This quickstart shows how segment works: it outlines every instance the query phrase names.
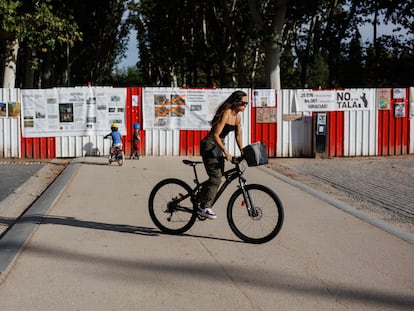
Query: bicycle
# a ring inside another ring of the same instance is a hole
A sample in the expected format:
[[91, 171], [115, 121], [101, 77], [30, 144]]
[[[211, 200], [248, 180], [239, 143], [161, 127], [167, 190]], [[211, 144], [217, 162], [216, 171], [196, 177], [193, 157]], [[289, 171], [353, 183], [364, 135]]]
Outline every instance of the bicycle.
[[[234, 234], [242, 240], [248, 243], [259, 244], [267, 242], [276, 237], [280, 231], [284, 220], [284, 211], [282, 203], [274, 191], [264, 185], [247, 183], [240, 165], [244, 158], [235, 156], [231, 162], [235, 166], [223, 172], [224, 180], [219, 189], [212, 205], [214, 204], [233, 180], [238, 179], [239, 185], [228, 201], [227, 210], [227, 221]], [[156, 184], [149, 195], [149, 214], [155, 225], [163, 232], [170, 234], [182, 234], [191, 228], [197, 219], [202, 221], [207, 218], [198, 214], [201, 202], [201, 190], [206, 181], [200, 183], [196, 166], [204, 162], [184, 159], [183, 164], [193, 167], [195, 188], [191, 188], [185, 181], [175, 178], [167, 178]]]
[[[120, 167], [121, 166], [123, 165], [124, 158], [124, 154], [121, 147], [117, 145], [113, 146], [111, 146], [109, 150], [109, 155], [108, 160], [109, 164], [116, 161]], [[104, 139], [107, 139], [109, 137], [104, 137]]]
[[122, 150], [119, 146], [115, 146], [110, 148], [110, 155], [108, 160], [109, 162], [109, 164], [116, 161], [117, 162], [119, 166], [121, 166], [123, 165], [124, 155]]

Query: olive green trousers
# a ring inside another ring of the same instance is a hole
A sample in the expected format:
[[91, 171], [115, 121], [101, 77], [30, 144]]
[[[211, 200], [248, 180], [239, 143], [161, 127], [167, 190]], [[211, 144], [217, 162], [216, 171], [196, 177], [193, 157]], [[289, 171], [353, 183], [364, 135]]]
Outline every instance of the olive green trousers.
[[211, 208], [218, 189], [221, 183], [223, 174], [224, 166], [224, 156], [214, 157], [212, 151], [216, 145], [212, 136], [208, 135], [207, 137], [202, 140], [200, 147], [200, 151], [207, 174], [209, 177], [206, 183], [203, 185], [202, 192], [201, 208]]

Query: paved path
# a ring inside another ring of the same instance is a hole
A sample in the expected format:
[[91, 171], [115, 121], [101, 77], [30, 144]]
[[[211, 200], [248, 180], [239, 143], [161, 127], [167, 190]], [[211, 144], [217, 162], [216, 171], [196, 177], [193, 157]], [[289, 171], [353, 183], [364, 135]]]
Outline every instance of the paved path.
[[[226, 222], [224, 207], [217, 208], [218, 220], [199, 222], [184, 236], [172, 236], [161, 234], [153, 225], [147, 213], [148, 195], [153, 185], [162, 178], [179, 177], [191, 182], [190, 170], [180, 163], [182, 157], [148, 157], [138, 161], [126, 161], [123, 167], [107, 165], [104, 158], [86, 158], [70, 165], [42, 197], [44, 203], [35, 205], [0, 241], [0, 254], [11, 249], [20, 242], [19, 234], [23, 234], [26, 226], [34, 226], [34, 231], [17, 257], [2, 275], [0, 287], [1, 310], [241, 310], [411, 310], [414, 303], [414, 246], [286, 183], [260, 169], [248, 168], [246, 175], [250, 183], [261, 183], [275, 189], [285, 206], [286, 219], [280, 235], [274, 241], [261, 245], [251, 245], [240, 242], [231, 232]], [[227, 191], [217, 205], [224, 206], [231, 193]]]

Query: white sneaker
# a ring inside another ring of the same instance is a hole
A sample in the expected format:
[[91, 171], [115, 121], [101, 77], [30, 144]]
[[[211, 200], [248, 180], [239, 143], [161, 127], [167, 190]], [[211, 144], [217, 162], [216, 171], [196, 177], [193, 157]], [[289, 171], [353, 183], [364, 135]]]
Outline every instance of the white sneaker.
[[198, 210], [198, 214], [207, 218], [212, 219], [216, 219], [217, 217], [213, 210], [210, 208], [204, 208], [206, 209], [202, 209]]

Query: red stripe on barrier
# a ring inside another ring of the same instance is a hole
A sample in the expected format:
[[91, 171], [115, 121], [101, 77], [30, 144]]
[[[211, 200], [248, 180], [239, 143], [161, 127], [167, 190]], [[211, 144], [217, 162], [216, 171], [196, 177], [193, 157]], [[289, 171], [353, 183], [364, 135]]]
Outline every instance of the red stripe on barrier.
[[[393, 91], [391, 89], [391, 95], [390, 110], [379, 110], [377, 115], [378, 121], [378, 155], [383, 156], [409, 154], [409, 139], [410, 141], [409, 133], [410, 129], [409, 128], [408, 104], [409, 90], [405, 88], [405, 98], [393, 99], [392, 96]], [[403, 113], [404, 111], [404, 116], [400, 116], [396, 115], [396, 107], [399, 103], [404, 105]]]
[[140, 141], [138, 145], [139, 153], [141, 155], [145, 154], [145, 130], [142, 129], [143, 122], [142, 109], [142, 87], [127, 87], [126, 113], [125, 119], [126, 125], [127, 133], [125, 137], [123, 137], [125, 155], [129, 156], [133, 151], [132, 143], [134, 127], [133, 129], [134, 123], [139, 123], [140, 127], [139, 131], [140, 135]]
[[21, 154], [22, 158], [33, 159], [51, 159], [56, 158], [56, 137], [32, 138], [25, 138], [21, 137]]

